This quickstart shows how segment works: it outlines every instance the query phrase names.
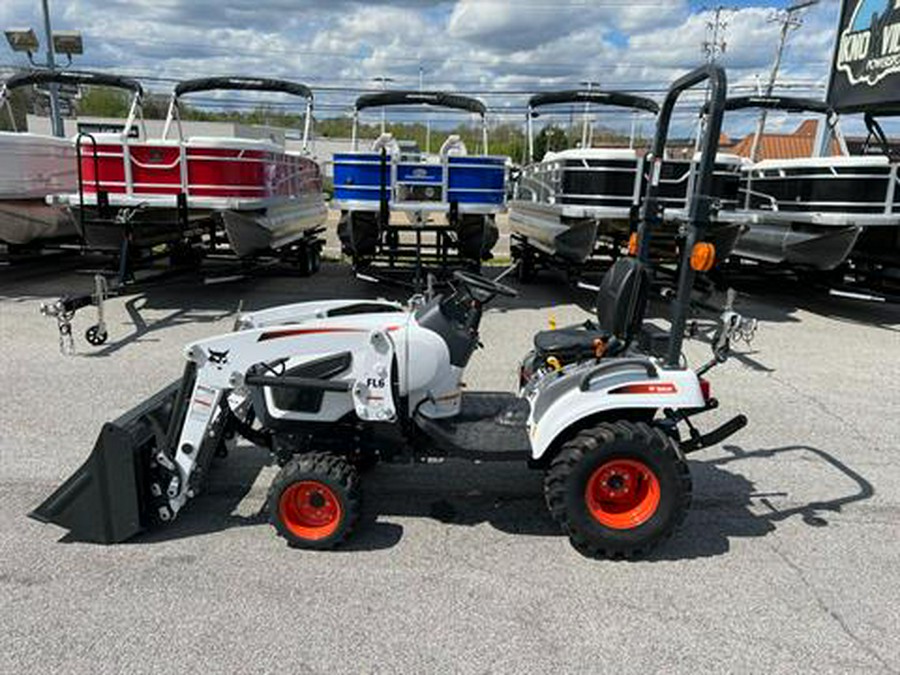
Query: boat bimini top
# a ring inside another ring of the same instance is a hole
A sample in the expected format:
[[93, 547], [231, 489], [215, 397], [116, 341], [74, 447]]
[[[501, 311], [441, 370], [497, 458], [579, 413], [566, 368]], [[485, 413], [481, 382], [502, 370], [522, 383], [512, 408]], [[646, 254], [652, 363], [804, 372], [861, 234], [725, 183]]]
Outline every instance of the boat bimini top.
[[133, 98], [129, 114], [129, 122], [126, 127], [131, 126], [139, 108], [143, 90], [139, 82], [129, 78], [101, 73], [73, 71], [34, 71], [15, 75], [6, 80], [0, 88], [0, 105], [6, 106], [12, 120], [13, 130], [17, 131], [14, 117], [10, 106], [9, 95], [13, 90], [37, 84], [65, 84], [79, 86], [99, 86], [115, 88], [132, 92]]
[[180, 116], [179, 102], [182, 97], [189, 94], [207, 91], [256, 91], [291, 94], [306, 100], [302, 146], [307, 151], [313, 110], [314, 96], [310, 88], [303, 84], [284, 80], [263, 78], [239, 77], [211, 77], [186, 80], [178, 83], [174, 89], [170, 102], [162, 135], [163, 139], [167, 139], [173, 120], [177, 126], [179, 137], [183, 139]]
[[533, 124], [532, 120], [540, 115], [538, 108], [554, 105], [569, 103], [582, 103], [586, 105], [610, 106], [648, 112], [654, 115], [659, 113], [659, 105], [652, 99], [618, 91], [584, 90], [561, 90], [563, 91], [546, 92], [533, 95], [529, 100], [527, 117], [528, 153], [529, 162], [534, 162]]
[[481, 100], [463, 95], [438, 91], [393, 90], [362, 95], [355, 101], [353, 115], [352, 142], [354, 150], [358, 150], [358, 121], [360, 112], [366, 109], [393, 106], [413, 106], [426, 105], [435, 107], [460, 110], [480, 115], [482, 130], [483, 155], [488, 155], [488, 138], [486, 114], [488, 109]]
[[[808, 112], [825, 116], [829, 131], [833, 133], [838, 142], [843, 154], [848, 154], [845, 140], [838, 126], [838, 115], [828, 103], [822, 100], [798, 97], [784, 96], [743, 96], [728, 98], [725, 103], [725, 111], [735, 111], [753, 109], [773, 110], [791, 113], [803, 113]], [[701, 111], [701, 116], [705, 116], [710, 106], [706, 105]]]

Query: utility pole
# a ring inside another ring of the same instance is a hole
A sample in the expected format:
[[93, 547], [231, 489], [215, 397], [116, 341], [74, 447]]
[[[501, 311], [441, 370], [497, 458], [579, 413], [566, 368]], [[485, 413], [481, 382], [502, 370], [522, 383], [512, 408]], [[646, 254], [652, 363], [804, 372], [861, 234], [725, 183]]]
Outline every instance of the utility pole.
[[[714, 8], [712, 18], [706, 22], [707, 38], [701, 44], [701, 51], [704, 55], [708, 64], [715, 64], [727, 49], [727, 42], [724, 38], [724, 33], [728, 27], [728, 22], [724, 19], [723, 14], [731, 10], [723, 5], [719, 5]], [[706, 121], [702, 115], [697, 121], [697, 129], [695, 145], [695, 151], [699, 149]], [[707, 82], [705, 93], [705, 100], [709, 101], [710, 88]]]
[[730, 10], [722, 5], [718, 5], [714, 10], [713, 18], [707, 22], [707, 39], [701, 43], [701, 50], [706, 57], [708, 63], [715, 63], [722, 54], [726, 51], [727, 43], [722, 35], [728, 26], [728, 22], [723, 19], [723, 13]]
[[[588, 148], [590, 143], [592, 143], [592, 131], [593, 131], [589, 116], [590, 108], [590, 103], [586, 101], [584, 108], [584, 114], [581, 145], [582, 149]], [[594, 81], [581, 81], [580, 86], [586, 86], [588, 93], [592, 92], [594, 87], [599, 87], [601, 83]], [[591, 127], [591, 136], [589, 139], [589, 127]]]
[[[381, 90], [386, 92], [386, 82], [394, 82], [393, 78], [388, 77], [384, 76], [379, 76], [372, 79], [381, 83]], [[386, 131], [386, 113], [385, 108], [383, 105], [381, 108], [381, 134], [384, 134]]]
[[[802, 24], [802, 18], [798, 15], [803, 10], [817, 4], [820, 0], [805, 0], [789, 7], [779, 12], [770, 18], [770, 22], [781, 24], [779, 39], [774, 62], [764, 94], [767, 97], [772, 95], [788, 37], [791, 31], [798, 29]], [[764, 131], [767, 118], [767, 109], [762, 108], [753, 141], [750, 158], [753, 162], [758, 160], [759, 143]]]

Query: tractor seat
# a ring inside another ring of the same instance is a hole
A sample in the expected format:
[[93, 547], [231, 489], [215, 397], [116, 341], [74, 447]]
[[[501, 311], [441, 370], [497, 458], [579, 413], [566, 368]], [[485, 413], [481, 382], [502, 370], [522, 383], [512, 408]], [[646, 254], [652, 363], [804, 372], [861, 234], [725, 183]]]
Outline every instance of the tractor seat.
[[538, 332], [533, 339], [536, 355], [542, 363], [552, 356], [558, 359], [562, 365], [576, 361], [619, 354], [627, 348], [636, 334], [642, 322], [650, 283], [650, 272], [646, 265], [635, 258], [627, 257], [618, 259], [604, 275], [597, 297], [598, 324], [588, 320], [584, 324], [559, 329]]

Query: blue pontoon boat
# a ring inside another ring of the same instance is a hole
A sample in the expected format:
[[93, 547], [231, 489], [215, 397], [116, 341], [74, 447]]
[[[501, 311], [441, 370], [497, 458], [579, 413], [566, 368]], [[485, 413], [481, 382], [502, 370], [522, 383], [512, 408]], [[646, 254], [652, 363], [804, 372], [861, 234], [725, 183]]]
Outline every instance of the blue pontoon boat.
[[[351, 257], [357, 270], [371, 269], [373, 265], [390, 268], [445, 271], [460, 267], [476, 267], [489, 257], [498, 237], [495, 215], [506, 210], [507, 157], [487, 155], [488, 137], [484, 103], [476, 99], [440, 92], [389, 91], [361, 96], [355, 103], [353, 131], [354, 151], [334, 155], [334, 204], [342, 211], [338, 230], [344, 253]], [[437, 155], [405, 150], [390, 133], [382, 133], [367, 150], [359, 150], [358, 125], [360, 111], [376, 107], [424, 105], [461, 110], [479, 115], [481, 119], [483, 154], [470, 155], [463, 140], [457, 135], [449, 135]], [[404, 214], [404, 223], [391, 214]]]

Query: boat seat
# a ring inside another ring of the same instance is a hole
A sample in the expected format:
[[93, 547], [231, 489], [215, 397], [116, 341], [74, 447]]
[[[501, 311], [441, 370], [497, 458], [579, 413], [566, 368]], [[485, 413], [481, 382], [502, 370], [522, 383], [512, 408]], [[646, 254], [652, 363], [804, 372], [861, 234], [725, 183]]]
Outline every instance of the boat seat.
[[650, 282], [650, 272], [646, 265], [635, 258], [627, 257], [616, 261], [605, 274], [598, 292], [597, 303], [598, 323], [589, 320], [583, 324], [559, 329], [538, 332], [534, 338], [535, 353], [541, 363], [553, 356], [563, 365], [580, 360], [593, 359], [620, 354], [626, 350], [638, 332], [643, 318]]
[[463, 156], [467, 155], [467, 148], [464, 142], [459, 135], [452, 134], [445, 140], [440, 149], [440, 156]]
[[399, 144], [390, 132], [384, 132], [372, 143], [372, 150], [378, 152], [385, 149], [388, 156], [399, 156], [400, 151]]

